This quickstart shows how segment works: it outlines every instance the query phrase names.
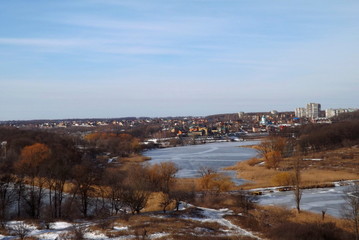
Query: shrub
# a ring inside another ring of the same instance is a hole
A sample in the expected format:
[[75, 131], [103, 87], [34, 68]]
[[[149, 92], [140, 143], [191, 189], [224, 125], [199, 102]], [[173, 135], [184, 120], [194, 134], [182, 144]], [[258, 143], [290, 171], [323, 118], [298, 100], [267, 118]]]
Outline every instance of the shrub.
[[351, 237], [346, 233], [340, 229], [332, 222], [328, 222], [324, 223], [320, 222], [299, 224], [299, 223], [287, 222], [271, 229], [269, 236], [271, 239], [292, 240], [315, 240], [320, 239], [331, 240], [348, 239], [352, 239], [347, 237]]
[[69, 232], [63, 233], [59, 235], [59, 239], [64, 240], [83, 240], [85, 239], [84, 234], [85, 236], [86, 229], [84, 227], [78, 226], [74, 226]]
[[293, 185], [294, 181], [294, 174], [291, 172], [281, 172], [272, 177], [272, 183], [277, 186], [286, 186]]
[[252, 158], [246, 161], [249, 166], [254, 166], [262, 162], [262, 160], [257, 158]]
[[10, 232], [15, 235], [19, 237], [20, 240], [25, 239], [26, 236], [31, 232], [29, 228], [27, 227], [25, 223], [21, 222], [17, 224], [9, 229]]

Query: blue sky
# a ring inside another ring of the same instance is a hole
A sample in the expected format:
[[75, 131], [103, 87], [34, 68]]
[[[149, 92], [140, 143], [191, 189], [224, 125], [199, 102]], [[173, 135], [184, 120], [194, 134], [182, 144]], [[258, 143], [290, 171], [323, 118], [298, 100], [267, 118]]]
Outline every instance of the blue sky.
[[320, 102], [323, 108], [358, 107], [359, 95], [359, 1], [327, 0], [305, 1], [253, 0], [72, 0], [50, 1], [46, 0], [28, 1], [1, 1], [0, 11], [0, 120], [143, 116], [182, 116], [191, 115], [200, 116], [221, 113], [280, 110], [293, 110], [310, 102]]

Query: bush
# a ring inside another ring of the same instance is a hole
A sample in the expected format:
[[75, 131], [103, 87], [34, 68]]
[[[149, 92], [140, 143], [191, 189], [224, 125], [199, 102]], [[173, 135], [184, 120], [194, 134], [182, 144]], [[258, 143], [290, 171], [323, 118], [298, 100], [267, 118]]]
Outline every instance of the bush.
[[26, 225], [25, 223], [21, 222], [16, 225], [10, 228], [10, 232], [15, 235], [19, 237], [20, 240], [25, 239], [25, 238], [31, 231]]
[[287, 222], [271, 229], [269, 236], [271, 239], [290, 240], [331, 240], [348, 239], [352, 239], [347, 233], [337, 227], [336, 227], [335, 223], [330, 222], [324, 223], [320, 222], [299, 224], [299, 223]]
[[254, 158], [249, 159], [247, 162], [248, 165], [250, 166], [254, 166], [262, 162], [262, 160], [254, 157]]
[[281, 172], [272, 177], [272, 183], [277, 186], [288, 186], [293, 185], [294, 181], [294, 173], [290, 172]]
[[59, 235], [59, 239], [62, 240], [83, 240], [85, 239], [84, 234], [85, 236], [86, 229], [84, 227], [78, 226], [74, 226], [71, 230], [70, 232], [63, 233]]

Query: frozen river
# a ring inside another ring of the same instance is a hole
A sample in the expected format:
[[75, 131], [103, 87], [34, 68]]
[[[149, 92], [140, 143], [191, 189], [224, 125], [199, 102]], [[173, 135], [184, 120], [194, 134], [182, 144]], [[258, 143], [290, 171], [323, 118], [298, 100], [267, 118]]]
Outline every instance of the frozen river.
[[[228, 142], [214, 143], [199, 145], [193, 145], [180, 147], [160, 149], [151, 150], [144, 153], [144, 155], [151, 157], [150, 163], [154, 164], [167, 161], [174, 162], [180, 169], [176, 177], [186, 178], [197, 177], [199, 176], [198, 170], [202, 167], [208, 167], [225, 173], [232, 176], [237, 184], [241, 184], [245, 180], [236, 179], [236, 173], [232, 171], [223, 171], [222, 168], [234, 165], [239, 161], [243, 161], [257, 155], [256, 151], [252, 149], [239, 147], [240, 146], [256, 144], [259, 142]], [[301, 209], [321, 213], [323, 209], [328, 214], [339, 217], [341, 216], [341, 210], [345, 202], [343, 198], [346, 187], [339, 187], [304, 190], [301, 203]], [[295, 208], [294, 194], [290, 191], [288, 192], [280, 192], [268, 193], [259, 197], [259, 203], [265, 205], [278, 205], [285, 206], [289, 208]]]
[[[259, 143], [254, 141], [250, 141], [246, 142], [223, 142], [184, 146], [171, 148], [157, 149], [145, 152], [144, 155], [153, 158], [150, 162], [152, 164], [163, 162], [174, 162], [180, 169], [176, 177], [185, 178], [199, 177], [198, 170], [202, 167], [208, 167], [215, 170], [221, 171], [222, 168], [235, 165], [238, 161], [242, 161], [254, 157], [257, 153], [254, 149], [248, 148], [243, 148], [238, 146], [252, 145]], [[224, 171], [228, 174], [234, 176], [236, 173], [229, 171]]]
[[[344, 196], [346, 190], [350, 187], [346, 186], [340, 186], [336, 187], [326, 188], [311, 189], [307, 189], [303, 191], [301, 203], [301, 209], [319, 213], [326, 210], [326, 214], [338, 217], [341, 217], [342, 208], [345, 203]], [[294, 195], [292, 191], [282, 192], [267, 193], [259, 197], [259, 203], [265, 205], [269, 205], [284, 206], [290, 208], [295, 208], [295, 204]]]

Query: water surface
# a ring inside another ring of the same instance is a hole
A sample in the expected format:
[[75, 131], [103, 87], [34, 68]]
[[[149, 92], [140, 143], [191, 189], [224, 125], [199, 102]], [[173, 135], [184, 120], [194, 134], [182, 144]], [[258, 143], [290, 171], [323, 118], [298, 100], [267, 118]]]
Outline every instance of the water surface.
[[[238, 161], [243, 161], [256, 156], [257, 152], [253, 149], [240, 147], [241, 146], [257, 144], [257, 141], [250, 141], [246, 142], [226, 142], [212, 143], [197, 145], [191, 145], [178, 147], [159, 149], [151, 150], [144, 153], [144, 155], [152, 158], [148, 163], [153, 164], [164, 162], [173, 162], [180, 168], [176, 176], [180, 178], [191, 178], [199, 176], [199, 169], [202, 167], [207, 167], [218, 171], [223, 172], [222, 168], [235, 165]], [[225, 171], [228, 175], [235, 176], [235, 173], [230, 171]]]

